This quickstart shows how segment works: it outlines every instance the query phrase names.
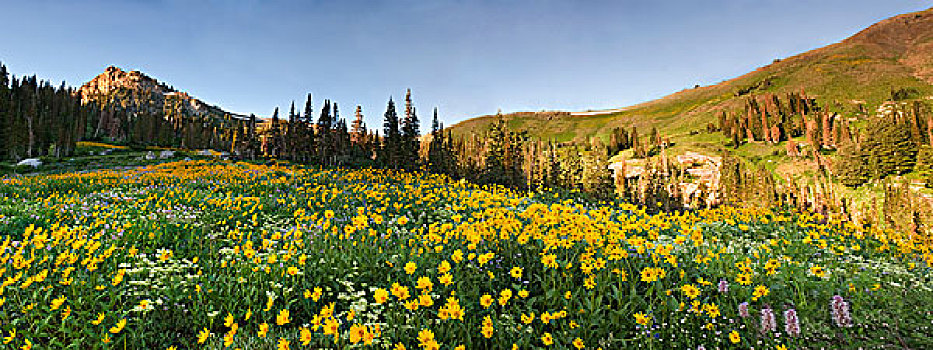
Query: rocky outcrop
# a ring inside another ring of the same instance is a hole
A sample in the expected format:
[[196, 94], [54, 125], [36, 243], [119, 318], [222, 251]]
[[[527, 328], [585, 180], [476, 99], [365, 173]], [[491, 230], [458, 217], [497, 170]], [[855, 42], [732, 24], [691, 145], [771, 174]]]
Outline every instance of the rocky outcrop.
[[162, 111], [170, 109], [190, 115], [210, 115], [221, 117], [228, 115], [234, 118], [246, 119], [246, 116], [229, 113], [217, 107], [206, 103], [183, 92], [178, 91], [171, 87], [139, 71], [126, 71], [114, 66], [109, 66], [104, 72], [81, 86], [78, 90], [83, 103], [96, 102], [100, 104], [112, 104], [124, 108], [149, 108], [151, 112]]

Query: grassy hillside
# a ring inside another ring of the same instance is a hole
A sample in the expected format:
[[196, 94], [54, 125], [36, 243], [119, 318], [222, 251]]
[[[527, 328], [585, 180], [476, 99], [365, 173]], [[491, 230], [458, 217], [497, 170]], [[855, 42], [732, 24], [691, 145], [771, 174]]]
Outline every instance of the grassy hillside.
[[[715, 112], [741, 108], [747, 96], [770, 93], [805, 92], [824, 108], [850, 115], [856, 112], [861, 102], [869, 113], [890, 96], [892, 88], [916, 89], [918, 99], [933, 96], [933, 8], [924, 11], [892, 17], [876, 24], [839, 43], [780, 60], [739, 77], [715, 85], [685, 90], [611, 114], [588, 116], [574, 116], [569, 113], [517, 113], [504, 116], [510, 127], [528, 130], [535, 137], [567, 142], [576, 138], [601, 136], [618, 126], [636, 126], [644, 131], [656, 126], [663, 134], [670, 136], [680, 149], [720, 149], [722, 143], [720, 137], [706, 134], [690, 135], [690, 131], [703, 130], [708, 122], [715, 122]], [[486, 130], [493, 116], [483, 116], [458, 123], [451, 127], [455, 135], [465, 135]]]

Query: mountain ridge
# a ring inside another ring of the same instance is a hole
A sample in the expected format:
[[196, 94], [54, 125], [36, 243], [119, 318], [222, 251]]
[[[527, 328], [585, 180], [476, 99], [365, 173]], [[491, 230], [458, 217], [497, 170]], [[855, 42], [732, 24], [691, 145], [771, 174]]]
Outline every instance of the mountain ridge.
[[[895, 88], [914, 89], [922, 96], [933, 96], [933, 7], [926, 10], [894, 16], [875, 23], [836, 43], [781, 59], [747, 73], [712, 85], [682, 90], [657, 99], [614, 110], [606, 114], [575, 112], [547, 112], [549, 118], [537, 118], [538, 113], [530, 112], [515, 113], [503, 116], [510, 127], [528, 130], [537, 138], [563, 141], [605, 135], [615, 127], [656, 127], [664, 133], [675, 137], [687, 135], [713, 121], [716, 112], [740, 108], [746, 96], [759, 94], [804, 91], [828, 109], [843, 113], [854, 114], [879, 106], [890, 94], [890, 90]], [[482, 134], [493, 119], [492, 114], [464, 120], [449, 127], [455, 136], [465, 137], [472, 133]]]

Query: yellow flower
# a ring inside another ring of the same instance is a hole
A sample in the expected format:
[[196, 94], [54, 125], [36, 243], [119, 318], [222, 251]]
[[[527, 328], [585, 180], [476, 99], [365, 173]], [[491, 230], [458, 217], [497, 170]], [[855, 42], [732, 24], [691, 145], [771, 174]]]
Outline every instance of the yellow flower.
[[278, 342], [277, 343], [277, 350], [288, 350], [290, 349], [289, 344], [290, 346], [290, 342], [287, 340], [283, 338], [279, 338]]
[[751, 282], [752, 277], [751, 274], [744, 273], [737, 275], [737, 282], [741, 284], [742, 285], [750, 285], [752, 281]]
[[268, 323], [265, 322], [259, 325], [259, 329], [257, 333], [258, 337], [263, 338], [267, 335], [269, 328], [269, 327]]
[[118, 321], [115, 326], [111, 327], [109, 330], [110, 333], [116, 334], [120, 332], [126, 325], [127, 321], [125, 318]]
[[586, 347], [585, 346], [584, 342], [581, 338], [577, 337], [572, 343], [573, 346], [578, 349], [582, 349]]
[[490, 295], [486, 294], [480, 297], [480, 304], [485, 308], [487, 308], [492, 305], [494, 298]]
[[512, 277], [517, 279], [522, 277], [523, 269], [520, 267], [514, 267], [510, 270], [510, 274]]
[[418, 334], [418, 339], [420, 345], [421, 343], [421, 346], [426, 347], [430, 344], [435, 343], [434, 337], [434, 333], [431, 331], [427, 329], [422, 329]]
[[432, 296], [427, 294], [423, 294], [419, 296], [419, 302], [421, 306], [427, 307], [431, 307], [434, 304]]
[[96, 325], [100, 325], [103, 321], [105, 317], [106, 316], [102, 313], [98, 313], [97, 319], [91, 321], [91, 324]]
[[299, 340], [302, 344], [303, 345], [308, 345], [313, 339], [313, 335], [311, 331], [307, 328], [303, 326], [300, 330], [300, 335]]
[[70, 315], [72, 310], [70, 306], [66, 306], [66, 308], [62, 311], [61, 315], [62, 317], [62, 321], [65, 321]]
[[648, 316], [641, 312], [637, 312], [639, 313], [634, 314], [635, 320], [636, 318], [636, 323], [641, 325], [643, 326], [647, 326], [650, 321], [650, 316]]
[[377, 288], [374, 293], [374, 298], [376, 303], [381, 304], [385, 303], [388, 299], [389, 294], [388, 291], [382, 288]]
[[417, 268], [417, 264], [411, 261], [410, 261], [408, 262], [407, 262], [404, 268], [405, 272], [410, 275], [414, 273]]
[[356, 344], [363, 340], [366, 333], [366, 327], [358, 324], [354, 324], [350, 327], [349, 334], [349, 339], [352, 344]]
[[[107, 334], [106, 334], [102, 337], [101, 341], [106, 344], [106, 343], [110, 343], [111, 339], [109, 335]], [[28, 349], [31, 349], [31, 346], [27, 347], [22, 348], [25, 350]], [[30, 343], [29, 345], [31, 345]], [[28, 340], [27, 341], [28, 343]]]
[[233, 325], [234, 321], [234, 316], [230, 313], [228, 313], [228, 314], [225, 318], [224, 326], [229, 328], [230, 327]]
[[734, 330], [732, 331], [731, 331], [729, 335], [729, 339], [732, 343], [736, 344], [740, 342], [741, 340], [741, 338], [738, 332]]
[[198, 338], [198, 344], [203, 344], [211, 334], [209, 330], [206, 327], [199, 333]]
[[505, 306], [510, 299], [512, 297], [513, 293], [510, 289], [505, 289], [500, 292], [500, 296], [498, 300], [498, 301], [501, 306]]
[[280, 326], [283, 325], [287, 324], [290, 322], [289, 317], [289, 313], [288, 309], [282, 309], [277, 315], [276, 320], [276, 324]]
[[446, 285], [444, 286], [448, 286], [453, 283], [452, 280], [453, 276], [449, 273], [446, 273], [438, 277], [440, 283]]
[[681, 287], [681, 292], [686, 296], [691, 299], [695, 299], [699, 296], [700, 292], [700, 291], [697, 287], [692, 284], [688, 284]]
[[542, 342], [545, 346], [549, 346], [553, 344], [553, 338], [551, 334], [552, 333], [544, 333], [541, 337]]
[[234, 334], [232, 333], [228, 333], [224, 335], [223, 341], [224, 347], [228, 347], [233, 344], [234, 338]]
[[6, 337], [3, 338], [3, 344], [7, 344], [11, 342], [16, 336], [16, 329], [12, 329], [10, 335]]
[[826, 276], [826, 274], [824, 268], [818, 265], [813, 265], [809, 270], [811, 274], [817, 277], [822, 278]]
[[62, 296], [58, 298], [52, 300], [51, 305], [51, 310], [55, 310], [59, 308], [66, 300], [66, 297]]
[[416, 288], [420, 290], [425, 290], [430, 291], [433, 287], [433, 283], [430, 278], [431, 277], [423, 276], [418, 278]]
[[757, 300], [757, 299], [768, 295], [770, 293], [769, 292], [768, 288], [763, 285], [759, 285], [754, 289], [753, 294], [753, 300]]
[[445, 260], [439, 264], [439, 265], [437, 269], [439, 274], [444, 274], [450, 271], [451, 270], [451, 266], [449, 262]]
[[393, 283], [391, 293], [400, 300], [405, 300], [410, 296], [408, 287], [404, 286], [401, 286], [401, 285], [397, 283]]

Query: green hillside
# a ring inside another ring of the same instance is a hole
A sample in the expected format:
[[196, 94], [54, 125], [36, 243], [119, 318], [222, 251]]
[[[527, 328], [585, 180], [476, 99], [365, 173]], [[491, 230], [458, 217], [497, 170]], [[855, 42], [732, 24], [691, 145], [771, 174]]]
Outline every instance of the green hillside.
[[[559, 112], [510, 114], [503, 116], [510, 127], [527, 130], [533, 137], [563, 141], [606, 135], [612, 128], [636, 126], [644, 131], [656, 126], [664, 136], [668, 136], [681, 148], [720, 149], [725, 139], [718, 134], [696, 133], [691, 136], [691, 131], [705, 130], [707, 123], [716, 123], [716, 113], [725, 110], [739, 110], [749, 96], [773, 93], [780, 94], [803, 91], [823, 108], [852, 116], [858, 115], [860, 110], [870, 113], [891, 96], [892, 89], [907, 89], [914, 92], [910, 98], [931, 98], [933, 94], [933, 8], [924, 11], [896, 16], [880, 22], [839, 43], [780, 60], [739, 77], [714, 85], [684, 90], [653, 101], [629, 107], [620, 112], [602, 115], [580, 116]], [[466, 136], [473, 132], [482, 133], [494, 117], [483, 116], [461, 122], [451, 127], [455, 136]]]

